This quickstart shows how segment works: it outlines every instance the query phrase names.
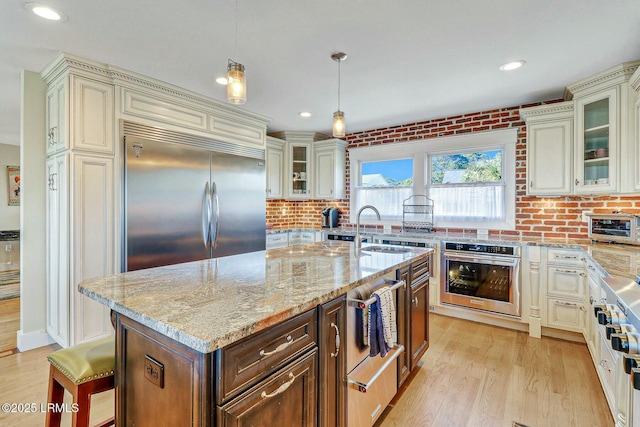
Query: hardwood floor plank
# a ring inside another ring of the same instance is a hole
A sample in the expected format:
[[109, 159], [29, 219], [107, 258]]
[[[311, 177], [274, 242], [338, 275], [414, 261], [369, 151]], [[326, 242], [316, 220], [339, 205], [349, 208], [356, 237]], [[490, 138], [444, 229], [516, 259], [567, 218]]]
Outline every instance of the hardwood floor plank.
[[[44, 426], [46, 402], [47, 398], [47, 387], [49, 371], [49, 363], [46, 356], [61, 347], [52, 345], [25, 352], [11, 355], [0, 358], [0, 403], [28, 404], [35, 408], [35, 412], [8, 412], [0, 411], [0, 427]], [[91, 426], [113, 415], [114, 411], [114, 391], [108, 391], [92, 397], [91, 408]], [[71, 425], [71, 413], [63, 413], [62, 420], [62, 425]], [[70, 407], [72, 401], [71, 394], [65, 392], [64, 402]]]
[[527, 333], [431, 314], [430, 319], [430, 347], [419, 364], [420, 368], [391, 408], [387, 410], [376, 427], [405, 426], [451, 426], [456, 427], [497, 426], [512, 427], [514, 421], [531, 427], [580, 426], [613, 426], [614, 423], [586, 345], [547, 337], [539, 339], [529, 337]]

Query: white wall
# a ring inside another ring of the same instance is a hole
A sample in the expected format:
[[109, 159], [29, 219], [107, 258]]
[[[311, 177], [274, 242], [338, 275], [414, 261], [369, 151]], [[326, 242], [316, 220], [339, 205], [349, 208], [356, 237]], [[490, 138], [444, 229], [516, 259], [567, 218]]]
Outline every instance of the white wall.
[[21, 313], [20, 326], [17, 336], [17, 345], [20, 352], [46, 345], [53, 342], [46, 332], [46, 186], [45, 169], [46, 162], [45, 143], [46, 139], [45, 124], [45, 105], [46, 87], [39, 74], [24, 70], [22, 74], [21, 107], [21, 137], [20, 156], [22, 197], [20, 211], [21, 247], [21, 294], [20, 309]]
[[8, 193], [7, 170], [7, 166], [16, 166], [20, 165], [20, 147], [17, 145], [11, 145], [0, 143], [0, 230], [18, 230], [20, 227], [20, 206], [8, 206]]

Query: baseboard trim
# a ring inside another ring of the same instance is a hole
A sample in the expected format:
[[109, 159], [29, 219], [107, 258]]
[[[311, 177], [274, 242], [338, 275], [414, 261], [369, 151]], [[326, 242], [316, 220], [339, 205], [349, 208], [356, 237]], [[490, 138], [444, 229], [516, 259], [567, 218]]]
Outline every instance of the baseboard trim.
[[47, 334], [46, 330], [42, 330], [31, 332], [24, 334], [20, 329], [17, 333], [17, 348], [22, 352], [45, 346], [55, 343], [55, 341]]

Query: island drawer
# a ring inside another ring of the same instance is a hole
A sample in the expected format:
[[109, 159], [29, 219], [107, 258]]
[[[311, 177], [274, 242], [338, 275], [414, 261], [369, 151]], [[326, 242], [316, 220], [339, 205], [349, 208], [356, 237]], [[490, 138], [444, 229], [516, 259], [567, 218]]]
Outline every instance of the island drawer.
[[317, 346], [316, 308], [306, 312], [263, 331], [259, 332], [216, 352], [216, 369], [220, 376], [216, 384], [216, 403], [221, 404], [240, 393], [305, 352]]

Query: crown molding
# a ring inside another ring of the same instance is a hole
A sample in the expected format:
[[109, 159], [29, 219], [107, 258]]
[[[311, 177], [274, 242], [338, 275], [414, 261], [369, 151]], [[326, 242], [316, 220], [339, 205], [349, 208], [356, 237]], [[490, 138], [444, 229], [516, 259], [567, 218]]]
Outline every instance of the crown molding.
[[235, 119], [242, 118], [255, 122], [261, 122], [266, 126], [271, 120], [270, 118], [236, 107], [227, 104], [167, 83], [118, 67], [90, 60], [66, 53], [62, 51], [40, 74], [47, 85], [66, 72], [70, 72], [113, 84], [130, 88], [146, 89], [158, 94], [162, 94], [172, 98], [187, 102]]
[[549, 104], [545, 104], [538, 106], [523, 108], [519, 110], [520, 117], [525, 120], [537, 117], [542, 117], [552, 115], [556, 118], [569, 118], [573, 117], [574, 107], [573, 101], [562, 102]]
[[634, 61], [621, 64], [610, 68], [566, 87], [564, 94], [564, 100], [570, 100], [575, 96], [581, 96], [589, 94], [604, 88], [627, 82], [631, 76], [637, 70], [640, 65], [640, 61]]

